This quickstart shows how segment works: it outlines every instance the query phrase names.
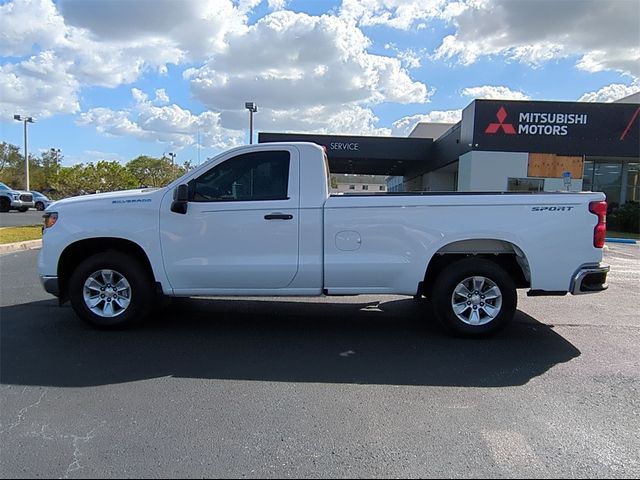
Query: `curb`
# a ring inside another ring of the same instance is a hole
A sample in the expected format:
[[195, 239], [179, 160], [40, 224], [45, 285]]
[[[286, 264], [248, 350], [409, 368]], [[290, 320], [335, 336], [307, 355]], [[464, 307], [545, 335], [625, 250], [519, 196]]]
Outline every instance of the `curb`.
[[28, 250], [40, 248], [42, 247], [42, 239], [38, 240], [35, 240], [20, 242], [5, 244], [0, 245], [0, 254], [10, 253], [18, 251]]
[[607, 238], [604, 240], [608, 243], [612, 243], [631, 244], [636, 244], [637, 242], [638, 241], [632, 239], [616, 238]]

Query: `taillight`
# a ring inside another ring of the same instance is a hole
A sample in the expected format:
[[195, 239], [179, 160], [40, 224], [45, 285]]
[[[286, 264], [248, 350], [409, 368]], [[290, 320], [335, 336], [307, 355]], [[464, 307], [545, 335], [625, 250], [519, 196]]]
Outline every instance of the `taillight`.
[[589, 207], [589, 211], [594, 214], [598, 216], [598, 223], [594, 230], [594, 237], [593, 241], [594, 247], [599, 248], [603, 248], [605, 243], [606, 233], [606, 225], [607, 201], [596, 201], [594, 202], [590, 202]]

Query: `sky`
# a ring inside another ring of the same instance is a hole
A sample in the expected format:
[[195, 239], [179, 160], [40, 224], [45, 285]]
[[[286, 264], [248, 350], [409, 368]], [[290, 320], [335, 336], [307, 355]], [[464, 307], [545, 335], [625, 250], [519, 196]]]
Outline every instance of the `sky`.
[[161, 156], [172, 152], [179, 164], [189, 159], [195, 165], [230, 147], [248, 143], [248, 114], [244, 102], [255, 101], [254, 131], [407, 136], [418, 121], [455, 122], [461, 119], [461, 110], [476, 98], [609, 102], [640, 91], [640, 2], [634, 0], [111, 0], [0, 0], [0, 140], [23, 147], [23, 125], [12, 118], [17, 114], [35, 118], [28, 131], [30, 154], [60, 148], [64, 165], [105, 160], [125, 162], [140, 155]]

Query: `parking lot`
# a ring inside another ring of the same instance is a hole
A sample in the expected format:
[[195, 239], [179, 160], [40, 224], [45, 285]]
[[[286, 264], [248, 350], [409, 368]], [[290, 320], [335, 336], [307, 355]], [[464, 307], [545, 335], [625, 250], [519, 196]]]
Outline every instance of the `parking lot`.
[[22, 226], [26, 226], [42, 224], [43, 212], [31, 209], [26, 212], [9, 211], [11, 212], [0, 212], [0, 227]]
[[0, 475], [4, 477], [190, 477], [592, 477], [637, 478], [640, 473], [640, 250], [637, 245], [610, 245], [605, 258], [612, 266], [609, 291], [597, 295], [533, 298], [520, 294], [517, 320], [497, 337], [481, 340], [452, 339], [430, 320], [428, 303], [405, 297], [358, 297], [307, 299], [192, 299], [176, 302], [145, 324], [128, 331], [108, 332], [94, 330], [77, 321], [69, 306], [61, 307], [39, 287], [35, 265], [37, 250], [0, 256], [0, 401]]

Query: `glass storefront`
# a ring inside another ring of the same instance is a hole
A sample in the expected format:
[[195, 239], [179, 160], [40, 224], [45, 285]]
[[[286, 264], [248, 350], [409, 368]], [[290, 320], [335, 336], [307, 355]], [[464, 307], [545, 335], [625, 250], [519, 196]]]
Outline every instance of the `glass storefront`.
[[629, 161], [620, 159], [600, 158], [588, 157], [585, 161], [584, 167], [583, 184], [583, 190], [592, 191], [601, 191], [607, 194], [607, 200], [610, 205], [619, 205], [631, 201], [640, 202], [640, 162], [637, 160]]

